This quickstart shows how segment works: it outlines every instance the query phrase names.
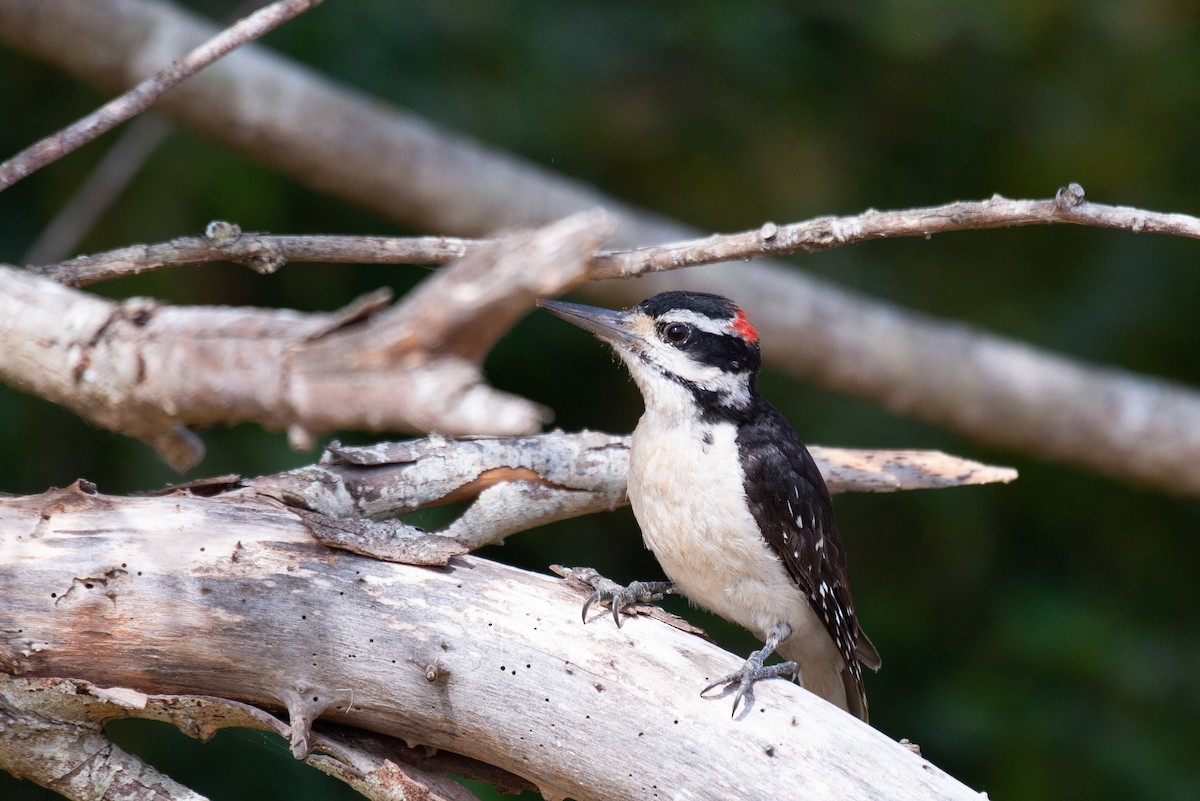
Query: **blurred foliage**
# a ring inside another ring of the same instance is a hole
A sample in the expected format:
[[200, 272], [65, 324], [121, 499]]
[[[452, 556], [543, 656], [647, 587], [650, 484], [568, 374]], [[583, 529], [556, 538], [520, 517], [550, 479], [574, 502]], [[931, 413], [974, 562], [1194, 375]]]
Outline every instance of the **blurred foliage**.
[[[1075, 180], [1096, 200], [1192, 213], [1200, 211], [1200, 17], [1195, 4], [1176, 0], [1037, 0], [812, 2], [480, 2], [452, 0], [421, 4], [363, 0], [325, 5], [269, 36], [269, 45], [333, 77], [494, 146], [589, 181], [618, 197], [708, 229], [726, 231], [868, 208], [898, 208], [991, 196], [1044, 197]], [[868, 678], [873, 723], [889, 735], [914, 739], [935, 763], [996, 799], [1200, 798], [1200, 588], [1200, 509], [1194, 500], [1167, 497], [980, 445], [775, 374], [763, 385], [809, 440], [833, 445], [931, 447], [1019, 467], [1022, 478], [1012, 486], [878, 496], [842, 496], [838, 501], [862, 617], [884, 657], [885, 670]], [[1197, 242], [1050, 226], [873, 243], [797, 260], [808, 271], [930, 314], [957, 318], [1052, 349], [1195, 385], [1200, 383]], [[400, 233], [398, 226], [311, 192], [213, 145], [179, 132], [169, 139], [82, 248], [89, 251], [198, 233], [211, 218], [280, 233]], [[0, 491], [35, 492], [88, 476], [110, 493], [149, 489], [175, 478], [144, 446], [93, 428], [49, 404], [0, 387]], [[552, 405], [562, 427], [630, 430], [640, 410], [636, 391], [599, 345], [536, 314], [504, 340], [487, 363], [494, 383]], [[332, 308], [384, 283], [402, 292], [426, 274], [422, 269], [296, 265], [267, 278], [233, 267], [194, 268], [124, 280], [95, 290], [115, 296], [146, 294], [177, 302]], [[234, 732], [203, 746], [140, 724], [121, 724], [121, 741], [217, 799], [342, 798], [348, 795], [290, 760], [282, 743]], [[523, 534], [488, 555], [539, 570], [551, 562], [591, 564], [619, 579], [657, 576], [627, 510]], [[0, 153], [10, 154], [99, 104], [101, 95], [15, 52], [0, 48]], [[102, 141], [0, 194], [0, 260], [16, 262], [106, 146]], [[315, 455], [289, 452], [281, 434], [245, 427], [204, 433], [210, 454], [194, 475], [268, 472], [307, 462]], [[739, 653], [753, 646], [748, 636], [698, 611], [687, 612]], [[0, 797], [47, 798], [27, 783], [0, 776]], [[192, 3], [217, 19], [228, 16], [233, 2]]]

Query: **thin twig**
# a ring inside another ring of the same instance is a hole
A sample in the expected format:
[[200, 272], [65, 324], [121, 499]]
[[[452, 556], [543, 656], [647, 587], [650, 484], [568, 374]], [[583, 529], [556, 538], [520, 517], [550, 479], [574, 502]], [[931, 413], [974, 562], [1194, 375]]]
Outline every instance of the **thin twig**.
[[[162, 116], [147, 114], [131, 122], [120, 134], [68, 201], [45, 227], [25, 255], [25, 262], [31, 264], [58, 262], [76, 252], [79, 244], [113, 206], [124, 191], [174, 129]], [[259, 0], [244, 0], [229, 14], [226, 25], [255, 11], [260, 5]]]
[[[1016, 200], [996, 196], [987, 200], [894, 211], [869, 211], [845, 217], [826, 216], [785, 225], [766, 223], [758, 229], [626, 250], [600, 250], [592, 258], [587, 272], [590, 279], [626, 278], [647, 273], [715, 263], [821, 251], [868, 240], [931, 235], [935, 233], [1048, 224], [1069, 224], [1200, 238], [1200, 219], [1186, 214], [1153, 212], [1132, 207], [1085, 202], [1081, 185], [1074, 183], [1059, 190], [1054, 199]], [[388, 264], [446, 264], [495, 240], [447, 237], [289, 236], [242, 233], [233, 223], [211, 222], [204, 237], [190, 237], [152, 245], [140, 245], [29, 268], [66, 285], [81, 286], [128, 275], [188, 264], [230, 260], [269, 274], [289, 262]]]
[[229, 27], [193, 50], [181, 59], [95, 111], [56, 133], [37, 142], [0, 165], [0, 191], [64, 156], [145, 110], [164, 93], [234, 49], [259, 38], [283, 23], [319, 4], [323, 0], [279, 0]]
[[1136, 208], [1085, 202], [1083, 188], [1076, 182], [1058, 190], [1053, 200], [1014, 200], [997, 195], [984, 201], [958, 202], [932, 207], [895, 211], [869, 210], [857, 215], [840, 217], [826, 216], [787, 225], [765, 224], [759, 229], [732, 234], [722, 234], [670, 244], [599, 253], [592, 261], [589, 277], [593, 279], [623, 278], [654, 272], [728, 261], [824, 251], [856, 242], [902, 237], [929, 237], [934, 233], [1060, 223], [1200, 238], [1200, 218], [1184, 214], [1151, 212]]
[[228, 261], [248, 266], [260, 273], [270, 274], [289, 262], [417, 265], [438, 265], [447, 264], [495, 241], [446, 237], [398, 237], [313, 235], [301, 236], [243, 233], [237, 225], [223, 221], [214, 221], [208, 225], [203, 237], [187, 237], [150, 245], [136, 245], [96, 254], [82, 256], [60, 263], [30, 266], [31, 270], [68, 286], [83, 286], [127, 276], [185, 265]]

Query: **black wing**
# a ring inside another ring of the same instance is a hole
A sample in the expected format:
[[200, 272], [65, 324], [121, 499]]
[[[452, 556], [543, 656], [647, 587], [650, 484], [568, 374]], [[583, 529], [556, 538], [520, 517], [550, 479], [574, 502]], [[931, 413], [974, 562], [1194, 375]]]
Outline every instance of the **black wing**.
[[876, 670], [880, 659], [856, 620], [846, 563], [845, 550], [838, 531], [828, 490], [813, 458], [783, 415], [761, 397], [749, 419], [753, 421], [740, 427], [738, 441], [745, 476], [744, 485], [751, 510], [768, 543], [817, 612], [851, 672], [860, 695], [864, 695], [859, 659]]

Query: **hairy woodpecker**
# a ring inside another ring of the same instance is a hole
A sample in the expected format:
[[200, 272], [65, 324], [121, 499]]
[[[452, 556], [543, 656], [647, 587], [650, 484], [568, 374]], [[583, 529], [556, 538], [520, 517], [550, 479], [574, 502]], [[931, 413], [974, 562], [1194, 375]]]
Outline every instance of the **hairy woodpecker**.
[[[723, 685], [738, 685], [733, 712], [759, 679], [793, 674], [804, 687], [866, 721], [867, 705], [859, 662], [878, 670], [880, 657], [857, 622], [843, 549], [827, 487], [810, 453], [781, 413], [758, 393], [756, 379], [761, 362], [758, 333], [735, 303], [723, 297], [706, 293], [670, 291], [656, 295], [623, 312], [553, 301], [539, 301], [540, 306], [608, 342], [628, 367], [643, 396], [646, 409], [632, 435], [627, 495], [648, 547], [672, 583], [638, 582], [626, 590], [596, 593], [613, 603], [615, 616], [621, 605], [649, 598], [669, 587], [693, 602], [753, 632], [764, 644], [739, 670], [707, 686], [701, 694]], [[777, 650], [788, 662], [767, 666], [763, 662]]]

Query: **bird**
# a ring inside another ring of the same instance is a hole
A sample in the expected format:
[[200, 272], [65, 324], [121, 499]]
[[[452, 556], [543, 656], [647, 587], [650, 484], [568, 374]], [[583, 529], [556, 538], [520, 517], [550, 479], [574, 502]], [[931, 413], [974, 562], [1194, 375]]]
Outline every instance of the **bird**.
[[[622, 605], [658, 599], [670, 591], [752, 632], [765, 645], [749, 655], [742, 667], [703, 688], [702, 696], [718, 687], [737, 688], [732, 711], [736, 718], [739, 702], [753, 703], [753, 685], [762, 679], [791, 676], [808, 690], [867, 722], [868, 707], [860, 663], [878, 671], [881, 658], [858, 622], [852, 596], [845, 551], [825, 481], [810, 452], [784, 416], [757, 389], [761, 355], [758, 332], [738, 305], [723, 296], [700, 292], [668, 291], [650, 297], [624, 311], [539, 299], [538, 306], [607, 342], [624, 363], [641, 393], [645, 407], [630, 440], [627, 495], [645, 543], [670, 581], [637, 583], [594, 592], [583, 608], [597, 599], [612, 602], [615, 619]], [[786, 661], [769, 665], [765, 661], [776, 651]]]

